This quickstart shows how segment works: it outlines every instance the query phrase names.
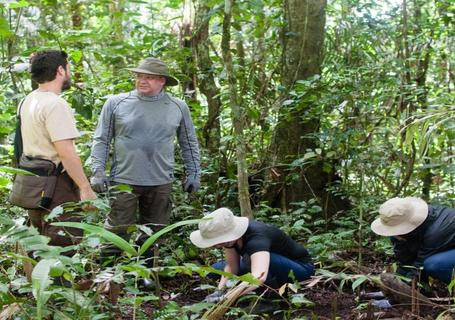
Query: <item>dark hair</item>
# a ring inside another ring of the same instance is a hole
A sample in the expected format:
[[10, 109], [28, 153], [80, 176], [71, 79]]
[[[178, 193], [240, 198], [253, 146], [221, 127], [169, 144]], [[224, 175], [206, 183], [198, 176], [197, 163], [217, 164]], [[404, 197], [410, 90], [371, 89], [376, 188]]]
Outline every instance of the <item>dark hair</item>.
[[40, 51], [33, 54], [30, 60], [31, 64], [30, 72], [33, 80], [39, 83], [42, 83], [54, 80], [56, 77], [56, 73], [59, 66], [66, 68], [68, 61], [67, 62], [68, 55], [66, 52], [58, 50], [48, 50], [46, 51]]

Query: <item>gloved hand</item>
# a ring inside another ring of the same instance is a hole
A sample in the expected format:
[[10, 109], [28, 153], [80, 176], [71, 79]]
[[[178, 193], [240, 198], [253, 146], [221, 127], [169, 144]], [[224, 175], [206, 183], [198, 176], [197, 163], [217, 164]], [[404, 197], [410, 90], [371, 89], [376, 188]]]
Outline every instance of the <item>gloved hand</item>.
[[189, 193], [196, 192], [200, 187], [200, 177], [197, 175], [191, 175], [187, 177], [184, 187], [184, 191]]
[[389, 309], [393, 307], [388, 299], [383, 299], [379, 300], [372, 300], [371, 303], [373, 306], [379, 309]]
[[93, 190], [99, 193], [104, 192], [106, 191], [109, 185], [109, 181], [104, 171], [105, 170], [97, 170], [94, 175], [91, 177], [90, 182], [92, 186]]
[[219, 289], [217, 289], [212, 293], [206, 296], [203, 302], [216, 303], [220, 301], [224, 298], [224, 291]]

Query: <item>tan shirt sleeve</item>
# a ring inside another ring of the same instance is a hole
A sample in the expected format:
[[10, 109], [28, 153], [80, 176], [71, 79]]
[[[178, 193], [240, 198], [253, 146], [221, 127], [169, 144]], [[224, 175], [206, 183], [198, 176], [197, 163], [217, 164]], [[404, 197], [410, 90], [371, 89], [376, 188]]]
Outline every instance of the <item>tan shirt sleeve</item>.
[[58, 99], [56, 103], [50, 109], [45, 121], [45, 125], [49, 134], [51, 141], [53, 142], [62, 140], [73, 139], [80, 137], [80, 135], [76, 127], [75, 119], [72, 110], [66, 102], [62, 99]]

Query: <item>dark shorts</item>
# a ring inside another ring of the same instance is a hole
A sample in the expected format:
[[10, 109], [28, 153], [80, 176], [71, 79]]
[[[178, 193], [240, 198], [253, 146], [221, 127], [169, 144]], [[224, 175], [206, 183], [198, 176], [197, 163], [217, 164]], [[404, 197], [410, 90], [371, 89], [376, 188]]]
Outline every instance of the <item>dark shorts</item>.
[[147, 225], [156, 231], [169, 223], [171, 210], [172, 206], [171, 199], [172, 184], [168, 184], [157, 186], [140, 186], [130, 185], [132, 192], [119, 192], [111, 201], [111, 210], [107, 217], [105, 224], [105, 228], [125, 238], [128, 238], [127, 231], [130, 225], [138, 224]]
[[[55, 192], [51, 203], [48, 210], [44, 210], [38, 209], [28, 210], [28, 213], [31, 225], [37, 228], [41, 234], [50, 237], [50, 245], [63, 246], [73, 245], [79, 243], [84, 232], [80, 229], [57, 227], [50, 224], [55, 221], [45, 221], [44, 218], [54, 208], [66, 202], [78, 202], [80, 199], [78, 187], [68, 175], [65, 171], [57, 179]], [[56, 219], [56, 221], [69, 221], [77, 222], [81, 221], [81, 217], [74, 212], [65, 212]]]

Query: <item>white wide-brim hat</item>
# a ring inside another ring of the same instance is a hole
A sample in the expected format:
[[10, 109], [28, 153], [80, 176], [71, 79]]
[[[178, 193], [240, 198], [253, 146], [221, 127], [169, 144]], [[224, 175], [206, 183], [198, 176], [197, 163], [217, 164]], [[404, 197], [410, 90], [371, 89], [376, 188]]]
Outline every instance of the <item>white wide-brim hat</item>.
[[203, 220], [199, 224], [199, 230], [195, 231], [190, 234], [190, 239], [193, 244], [201, 248], [207, 248], [218, 244], [235, 240], [241, 238], [248, 228], [248, 218], [244, 217], [238, 217], [233, 215], [232, 211], [227, 208], [220, 208], [205, 216]]
[[426, 202], [419, 198], [415, 197], [397, 198], [399, 197], [388, 200], [379, 207], [379, 217], [371, 223], [371, 229], [377, 234], [384, 236], [395, 236], [408, 234], [414, 230], [424, 222], [428, 215], [428, 206]]

